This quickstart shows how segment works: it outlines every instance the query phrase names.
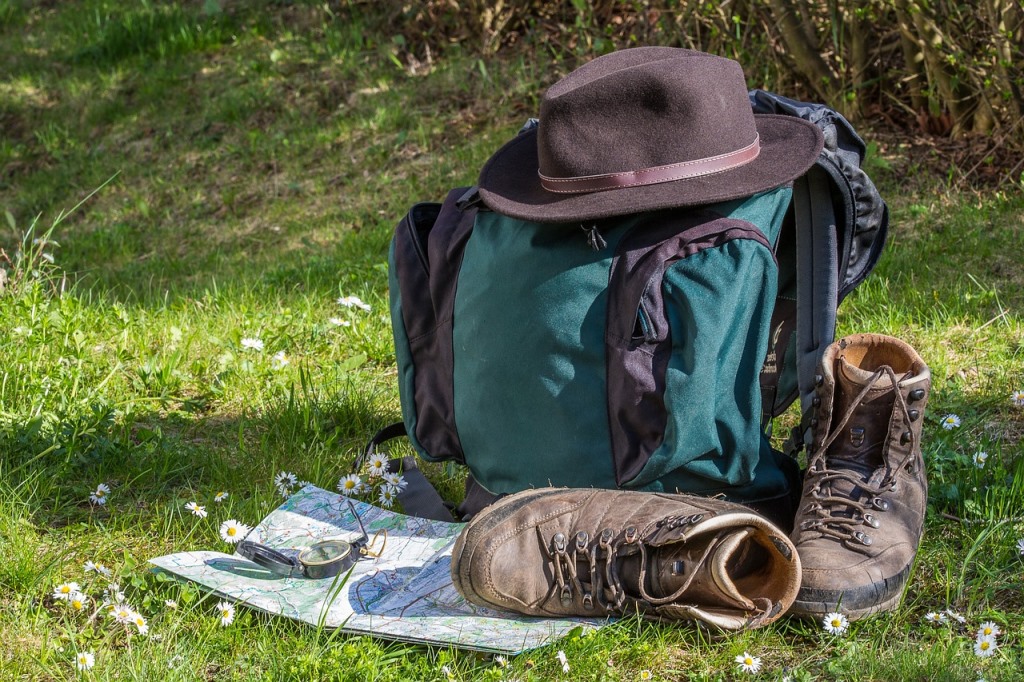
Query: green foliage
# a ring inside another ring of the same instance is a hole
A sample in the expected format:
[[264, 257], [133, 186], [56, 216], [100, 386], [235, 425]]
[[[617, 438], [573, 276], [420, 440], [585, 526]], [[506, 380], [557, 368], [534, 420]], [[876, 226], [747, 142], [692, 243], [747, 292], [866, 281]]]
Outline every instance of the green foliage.
[[[329, 490], [348, 471], [366, 439], [399, 414], [387, 301], [386, 258], [391, 229], [410, 204], [473, 182], [478, 168], [537, 109], [539, 93], [577, 61], [616, 46], [654, 42], [718, 46], [750, 65], [752, 81], [788, 83], [753, 16], [715, 4], [678, 3], [641, 14], [638, 3], [578, 2], [561, 15], [544, 2], [508, 5], [530, 11], [492, 17], [491, 33], [469, 32], [466, 10], [486, 3], [340, 3], [116, 2], [36, 3], [0, 1], [0, 268], [0, 567], [0, 678], [75, 679], [74, 652], [96, 652], [91, 679], [446, 679], [442, 665], [457, 679], [552, 679], [563, 674], [554, 653], [564, 649], [576, 679], [632, 680], [648, 669], [659, 679], [737, 679], [734, 657], [746, 650], [763, 658], [767, 679], [789, 674], [795, 679], [1013, 679], [1023, 663], [1017, 634], [1024, 623], [1021, 576], [1024, 412], [1007, 398], [1024, 387], [1019, 191], [959, 195], [891, 150], [872, 148], [868, 165], [890, 200], [893, 216], [889, 246], [877, 270], [841, 307], [840, 332], [876, 331], [900, 336], [918, 348], [934, 372], [924, 446], [931, 484], [927, 537], [902, 608], [887, 617], [855, 623], [845, 636], [827, 636], [818, 624], [786, 620], [765, 630], [729, 636], [629, 619], [500, 664], [477, 654], [334, 635], [240, 607], [231, 627], [220, 627], [213, 596], [146, 570], [146, 559], [173, 551], [224, 548], [216, 529], [227, 518], [253, 523], [279, 504], [272, 477], [284, 469]], [[78, 582], [94, 600], [115, 580], [149, 622], [149, 639], [65, 608], [50, 595], [65, 579]], [[971, 653], [973, 629], [982, 619], [997, 621], [1007, 634], [997, 655], [982, 661]], [[423, 466], [450, 500], [461, 494], [462, 469], [452, 464]], [[925, 626], [923, 614], [948, 608], [963, 612], [969, 625]], [[354, 294], [371, 305], [370, 312], [340, 307], [336, 299]], [[190, 500], [206, 506], [210, 518], [198, 520], [183, 509]], [[88, 502], [101, 481], [111, 488], [105, 506]], [[107, 564], [111, 579], [83, 570], [86, 560]], [[961, 416], [962, 428], [946, 431], [939, 421], [948, 412]], [[973, 462], [978, 451], [989, 453], [984, 468]]]

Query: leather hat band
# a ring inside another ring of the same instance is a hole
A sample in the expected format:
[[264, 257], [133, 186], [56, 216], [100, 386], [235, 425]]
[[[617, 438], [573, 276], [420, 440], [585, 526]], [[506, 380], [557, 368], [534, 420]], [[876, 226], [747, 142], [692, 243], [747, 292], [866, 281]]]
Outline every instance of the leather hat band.
[[637, 186], [650, 185], [714, 174], [744, 165], [757, 158], [760, 151], [759, 137], [755, 136], [754, 141], [749, 145], [738, 150], [721, 155], [644, 169], [605, 174], [564, 178], [554, 178], [546, 176], [538, 171], [542, 186], [549, 191], [557, 193], [586, 193]]

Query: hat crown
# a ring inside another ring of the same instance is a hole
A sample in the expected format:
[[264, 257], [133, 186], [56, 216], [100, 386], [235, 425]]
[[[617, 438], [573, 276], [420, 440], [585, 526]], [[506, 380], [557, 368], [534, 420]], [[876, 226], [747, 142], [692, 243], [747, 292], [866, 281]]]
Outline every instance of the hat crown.
[[641, 48], [612, 53], [593, 60], [549, 88], [542, 101], [537, 143], [540, 174], [553, 178], [572, 178], [626, 172], [697, 161], [732, 153], [754, 143], [758, 136], [741, 66], [733, 60], [679, 48]]

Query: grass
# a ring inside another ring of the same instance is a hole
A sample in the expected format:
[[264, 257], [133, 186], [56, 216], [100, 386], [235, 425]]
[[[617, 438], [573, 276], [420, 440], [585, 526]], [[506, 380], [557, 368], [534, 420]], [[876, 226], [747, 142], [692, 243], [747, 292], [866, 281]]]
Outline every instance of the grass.
[[[360, 14], [313, 3], [118, 2], [40, 3], [0, 0], [0, 236], [8, 279], [0, 299], [0, 649], [0, 679], [75, 679], [74, 652], [97, 652], [90, 679], [441, 679], [444, 664], [463, 679], [550, 678], [561, 672], [553, 646], [515, 658], [507, 669], [475, 654], [327, 634], [241, 608], [232, 627], [220, 628], [209, 597], [147, 572], [145, 560], [163, 553], [220, 546], [216, 528], [226, 517], [257, 521], [278, 504], [271, 480], [282, 469], [330, 489], [376, 429], [400, 417], [387, 311], [386, 251], [392, 227], [411, 204], [473, 181], [476, 168], [536, 110], [538, 92], [569, 67], [522, 53], [482, 60], [455, 47], [432, 63], [411, 62], [402, 48]], [[648, 668], [660, 679], [736, 679], [734, 656], [747, 651], [764, 658], [762, 678], [825, 679], [1014, 679], [1022, 662], [1022, 564], [1014, 543], [1022, 536], [1024, 411], [1010, 405], [1010, 391], [1024, 388], [1024, 346], [1020, 188], [960, 195], [893, 154], [875, 169], [894, 211], [891, 243], [874, 275], [843, 304], [840, 332], [876, 331], [904, 338], [923, 354], [935, 376], [924, 442], [931, 483], [927, 535], [903, 607], [889, 616], [857, 623], [841, 638], [796, 620], [728, 637], [627, 619], [593, 635], [561, 642], [577, 679], [632, 679]], [[157, 636], [142, 639], [74, 616], [49, 596], [57, 583], [74, 579], [98, 595], [106, 581], [82, 571], [86, 559], [107, 564]], [[978, 660], [971, 651], [974, 629], [983, 620], [995, 620], [1004, 631], [995, 657]], [[459, 472], [453, 467], [428, 467], [429, 476], [452, 497], [459, 493]], [[965, 615], [969, 625], [927, 626], [922, 616], [948, 607]], [[89, 505], [89, 493], [102, 481], [112, 488], [107, 506]], [[192, 499], [208, 506], [211, 517], [200, 523], [182, 509]], [[372, 305], [370, 314], [336, 305], [347, 294]], [[938, 422], [948, 412], [961, 416], [962, 427], [946, 432]], [[261, 338], [263, 351], [244, 349], [242, 338]], [[983, 470], [971, 462], [978, 449], [990, 453]], [[211, 501], [219, 489], [231, 492], [225, 505]]]

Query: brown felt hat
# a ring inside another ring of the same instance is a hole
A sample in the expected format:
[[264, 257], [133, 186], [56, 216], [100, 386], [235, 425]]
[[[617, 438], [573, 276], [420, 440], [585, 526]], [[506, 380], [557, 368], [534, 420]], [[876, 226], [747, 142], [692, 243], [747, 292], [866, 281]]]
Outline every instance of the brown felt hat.
[[483, 202], [494, 211], [517, 218], [545, 222], [565, 222], [608, 217], [658, 209], [693, 206], [743, 197], [786, 184], [806, 172], [818, 157], [824, 140], [816, 125], [790, 116], [753, 114], [741, 66], [733, 60], [682, 48], [644, 47], [613, 52], [585, 64], [548, 89], [541, 104], [539, 127], [522, 133], [499, 149], [483, 167], [478, 183]]

